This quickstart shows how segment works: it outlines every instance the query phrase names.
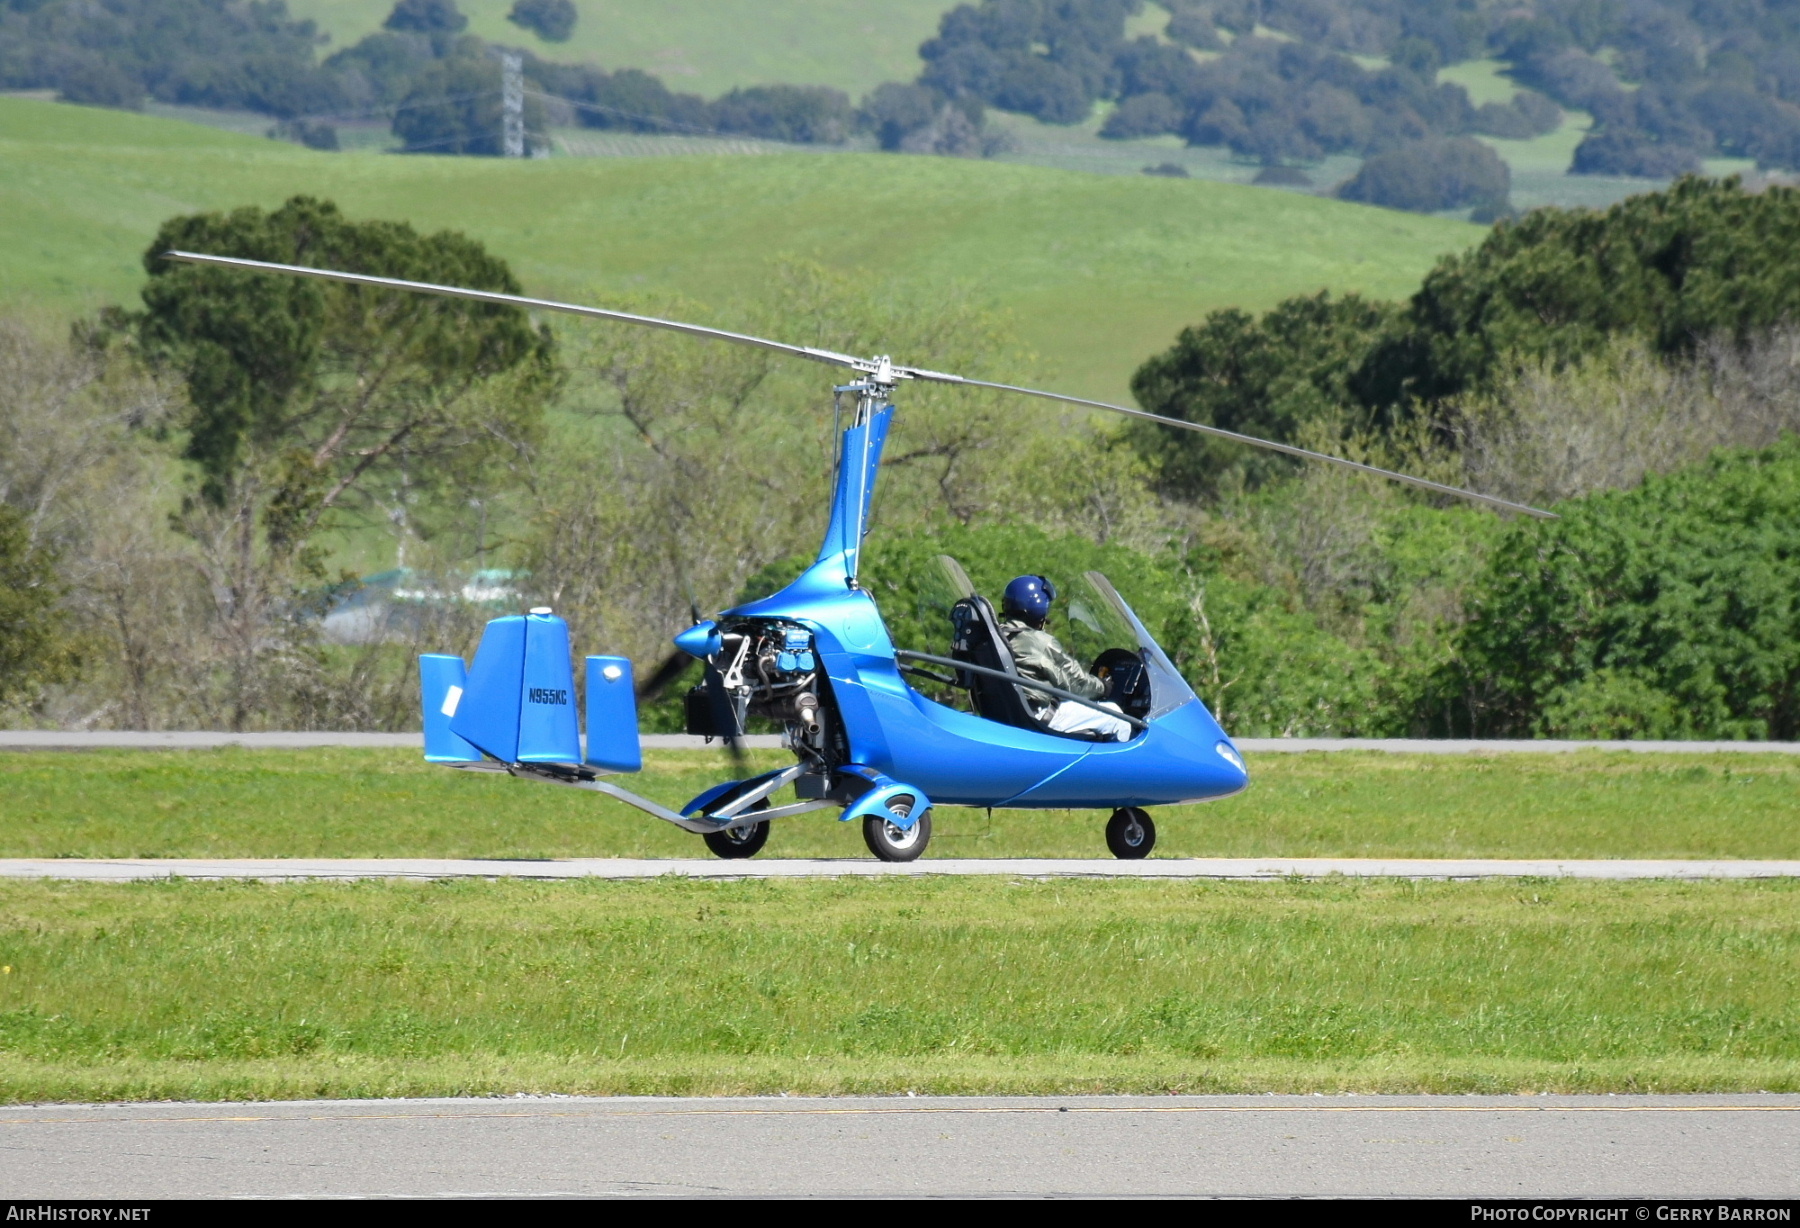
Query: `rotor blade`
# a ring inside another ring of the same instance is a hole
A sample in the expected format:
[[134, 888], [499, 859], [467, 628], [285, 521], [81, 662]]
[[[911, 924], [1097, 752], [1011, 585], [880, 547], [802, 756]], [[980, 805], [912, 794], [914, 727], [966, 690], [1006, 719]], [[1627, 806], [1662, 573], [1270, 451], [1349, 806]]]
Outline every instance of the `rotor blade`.
[[734, 332], [624, 312], [494, 292], [332, 270], [178, 251], [164, 252], [165, 260], [282, 274], [558, 312], [641, 325], [689, 335], [733, 342], [854, 370], [871, 376], [874, 383], [891, 385], [893, 379], [910, 379], [998, 390], [1112, 412], [1310, 460], [1319, 461], [1378, 476], [1436, 493], [1548, 520], [1559, 519], [1554, 513], [1460, 488], [1330, 455], [1139, 409], [1047, 391], [972, 379], [926, 369], [892, 365], [885, 359], [865, 359], [812, 347], [798, 346]]
[[736, 343], [857, 370], [871, 367], [869, 361], [817, 348], [793, 345], [725, 330], [618, 311], [508, 294], [348, 272], [173, 250], [163, 253], [163, 258], [180, 262], [296, 276], [385, 289], [392, 289], [534, 309], [554, 311], [595, 318], [631, 323], [685, 334]]
[[636, 698], [640, 703], [654, 701], [696, 660], [686, 652], [678, 651], [661, 661], [657, 666], [636, 689]]
[[1425, 490], [1547, 520], [1560, 519], [1555, 513], [1472, 491], [1338, 457], [1219, 428], [1152, 413], [1145, 410], [1035, 389], [971, 379], [939, 372], [897, 367], [896, 371], [919, 380], [985, 388], [1099, 409], [1282, 453], [1303, 459], [1321, 461], [1406, 484]]

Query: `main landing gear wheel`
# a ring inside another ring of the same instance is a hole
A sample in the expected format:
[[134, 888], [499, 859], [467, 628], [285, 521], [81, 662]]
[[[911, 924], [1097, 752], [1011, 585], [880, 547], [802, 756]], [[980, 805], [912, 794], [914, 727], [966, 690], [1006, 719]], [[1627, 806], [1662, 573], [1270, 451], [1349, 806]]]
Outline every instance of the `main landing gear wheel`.
[[[717, 856], [724, 859], [746, 859], [752, 857], [764, 847], [770, 835], [771, 823], [766, 820], [749, 826], [729, 828], [709, 833], [704, 833], [702, 837], [708, 848]], [[764, 797], [749, 807], [752, 812], [769, 809], [769, 801]], [[717, 803], [723, 806], [726, 799]]]
[[910, 828], [903, 829], [891, 820], [895, 817], [906, 819], [916, 801], [914, 797], [902, 794], [889, 800], [887, 807], [891, 815], [866, 815], [863, 820], [863, 833], [867, 846], [878, 859], [889, 862], [908, 862], [918, 859], [928, 844], [931, 833], [931, 815], [929, 810], [919, 816]]
[[1105, 832], [1107, 845], [1116, 858], [1127, 860], [1144, 859], [1154, 847], [1156, 838], [1155, 826], [1149, 814], [1141, 808], [1127, 807], [1116, 810], [1108, 821]]
[[771, 823], [766, 820], [750, 826], [731, 828], [703, 834], [702, 838], [710, 850], [721, 859], [746, 859], [752, 857], [764, 847], [770, 835]]

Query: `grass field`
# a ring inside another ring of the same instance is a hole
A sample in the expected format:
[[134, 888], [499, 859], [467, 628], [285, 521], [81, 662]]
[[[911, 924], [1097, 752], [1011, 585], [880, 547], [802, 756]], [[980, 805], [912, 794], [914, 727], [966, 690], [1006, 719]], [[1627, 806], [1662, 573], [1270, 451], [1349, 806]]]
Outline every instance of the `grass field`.
[[890, 278], [968, 282], [1013, 319], [1020, 337], [1041, 355], [1043, 375], [1078, 393], [1124, 399], [1129, 372], [1207, 310], [1231, 304], [1258, 310], [1288, 295], [1328, 287], [1396, 298], [1410, 293], [1436, 257], [1479, 240], [1482, 229], [1462, 223], [1220, 183], [1098, 175], [955, 159], [842, 154], [527, 161], [317, 153], [264, 139], [125, 113], [6, 97], [0, 110], [0, 300], [34, 299], [65, 310], [133, 300], [143, 277], [139, 260], [160, 221], [179, 213], [252, 204], [271, 207], [298, 191], [334, 198], [355, 216], [405, 219], [424, 229], [463, 229], [509, 260], [531, 292], [589, 296], [675, 291], [714, 304], [755, 291], [774, 256], [790, 254]]
[[[913, 79], [921, 69], [917, 46], [935, 33], [940, 15], [953, 5], [947, 0], [655, 0], [574, 0], [579, 17], [572, 37], [565, 43], [547, 43], [505, 20], [513, 0], [459, 0], [458, 7], [470, 19], [469, 30], [491, 41], [528, 48], [543, 58], [568, 62], [594, 62], [610, 70], [631, 66], [660, 75], [671, 89], [713, 96], [740, 85], [772, 83], [818, 84], [839, 88], [858, 100], [878, 82]], [[313, 20], [332, 37], [327, 51], [351, 45], [379, 27], [393, 7], [392, 0], [289, 0], [289, 13]]]
[[1791, 883], [1217, 884], [963, 880], [692, 883], [0, 884], [0, 1100], [311, 1097], [505, 1093], [1004, 1092], [1794, 1090], [1800, 1087], [1800, 889]]
[[[705, 857], [699, 839], [614, 801], [575, 791], [428, 767], [408, 753], [346, 750], [289, 751], [0, 754], [0, 857]], [[1202, 806], [1156, 808], [1159, 856], [1800, 858], [1800, 761], [1788, 756], [1520, 755], [1477, 758], [1370, 754], [1261, 755], [1251, 758], [1252, 788], [1238, 797]], [[1099, 812], [945, 810], [936, 813], [930, 857], [1105, 857]], [[719, 752], [651, 752], [647, 771], [627, 784], [675, 807], [729, 773]], [[776, 823], [765, 857], [868, 856], [856, 826], [816, 814]], [[774, 752], [753, 756], [766, 767], [784, 760]]]

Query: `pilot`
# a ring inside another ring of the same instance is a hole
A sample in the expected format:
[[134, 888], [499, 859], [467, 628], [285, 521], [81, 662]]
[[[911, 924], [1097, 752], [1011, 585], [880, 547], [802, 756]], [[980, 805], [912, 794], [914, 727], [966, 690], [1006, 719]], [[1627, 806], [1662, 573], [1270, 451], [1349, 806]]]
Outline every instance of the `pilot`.
[[[1099, 700], [1106, 690], [1106, 684], [1083, 668], [1045, 627], [1056, 595], [1055, 586], [1044, 576], [1026, 575], [1013, 578], [1003, 593], [1001, 633], [1007, 641], [1019, 674], [1085, 698]], [[1101, 740], [1128, 741], [1132, 727], [1122, 719], [1086, 705], [1064, 700], [1027, 688], [1021, 688], [1034, 715], [1051, 731], [1095, 735]], [[1102, 705], [1116, 714], [1118, 707], [1109, 703]]]

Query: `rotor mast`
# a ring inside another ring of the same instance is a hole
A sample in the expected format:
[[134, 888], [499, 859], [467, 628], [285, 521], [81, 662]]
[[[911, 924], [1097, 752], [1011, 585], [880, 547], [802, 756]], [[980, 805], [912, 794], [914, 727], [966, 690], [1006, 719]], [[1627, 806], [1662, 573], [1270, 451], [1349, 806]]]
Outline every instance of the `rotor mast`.
[[892, 396], [896, 378], [894, 368], [887, 355], [870, 360], [862, 378], [834, 388], [834, 397], [855, 394], [850, 422], [841, 429], [830, 516], [815, 566], [839, 558], [846, 582], [854, 588], [859, 568], [862, 540], [867, 536], [882, 454], [894, 411]]

